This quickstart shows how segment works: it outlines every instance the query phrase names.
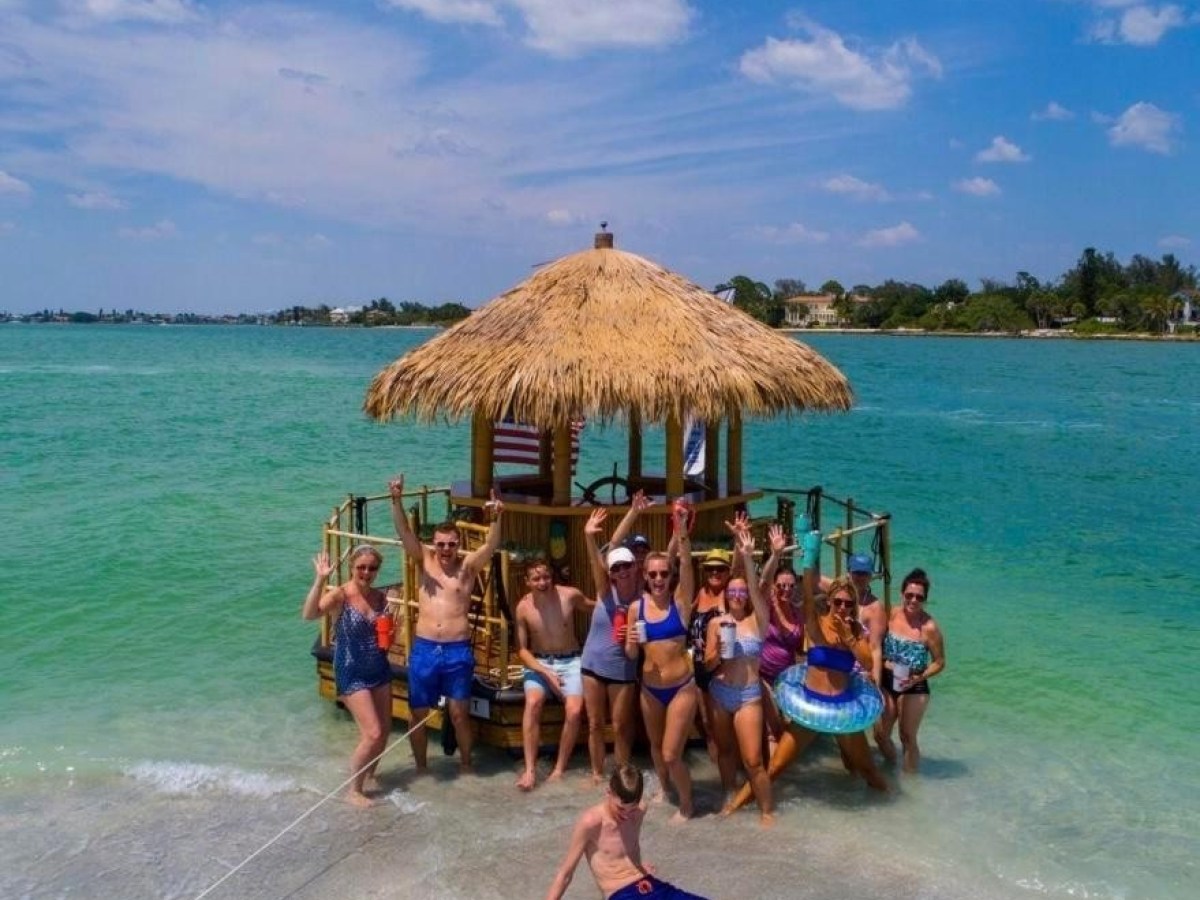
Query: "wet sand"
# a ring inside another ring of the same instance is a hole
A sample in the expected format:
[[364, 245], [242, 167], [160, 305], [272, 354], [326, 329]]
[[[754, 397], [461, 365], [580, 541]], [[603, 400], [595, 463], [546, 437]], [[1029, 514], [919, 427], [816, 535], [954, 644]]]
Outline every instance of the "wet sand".
[[[513, 785], [520, 767], [506, 756], [486, 754], [475, 776], [455, 777], [455, 759], [434, 758], [430, 777], [415, 779], [406, 759], [397, 759], [381, 773], [384, 793], [379, 805], [363, 811], [336, 800], [328, 802], [206, 896], [214, 898], [322, 898], [337, 897], [542, 898], [559, 863], [578, 811], [602, 795], [583, 774], [584, 760], [577, 756], [566, 780], [522, 795]], [[44, 789], [24, 796], [9, 791], [2, 805], [0, 895], [18, 897], [197, 897], [314, 805], [336, 781], [336, 773], [320, 773], [333, 784], [247, 796], [211, 788], [180, 796], [131, 777], [69, 784], [47, 801]], [[725, 820], [711, 813], [718, 807], [717, 778], [702, 751], [691, 751], [701, 816], [679, 827], [668, 823], [673, 806], [653, 805], [643, 832], [643, 856], [666, 879], [711, 898], [939, 898], [1016, 896], [1012, 892], [988, 893], [975, 877], [960, 878], [955, 867], [930, 862], [916, 834], [912, 854], [891, 859], [864, 846], [863, 826], [895, 801], [878, 799], [839, 770], [829, 752], [802, 766], [782, 789], [777, 828], [763, 832], [753, 810]], [[566, 897], [593, 898], [598, 894], [583, 862]]]

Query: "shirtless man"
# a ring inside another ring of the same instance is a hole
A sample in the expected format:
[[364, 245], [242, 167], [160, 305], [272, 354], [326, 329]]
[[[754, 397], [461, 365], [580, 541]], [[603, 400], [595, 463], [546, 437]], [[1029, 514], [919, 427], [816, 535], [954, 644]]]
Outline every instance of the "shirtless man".
[[569, 886], [581, 857], [585, 855], [594, 878], [605, 900], [704, 900], [696, 895], [659, 880], [652, 873], [652, 868], [641, 861], [640, 832], [646, 810], [642, 802], [643, 780], [640, 769], [624, 762], [612, 774], [604, 800], [584, 811], [577, 820], [567, 852], [547, 895], [547, 900], [560, 900]]
[[520, 660], [525, 665], [524, 680], [525, 703], [522, 723], [525, 770], [516, 783], [521, 790], [531, 790], [537, 781], [535, 767], [539, 744], [541, 715], [548, 693], [552, 693], [564, 703], [565, 713], [556, 764], [549, 776], [551, 781], [561, 778], [575, 746], [581, 722], [583, 703], [583, 689], [580, 668], [580, 647], [574, 631], [572, 615], [576, 610], [587, 609], [592, 605], [578, 589], [553, 584], [549, 563], [540, 559], [529, 563], [526, 572], [526, 582], [529, 592], [518, 602], [515, 613]]
[[[470, 640], [471, 628], [467, 617], [474, 583], [481, 569], [489, 563], [500, 544], [502, 504], [492, 491], [490, 508], [492, 520], [485, 544], [466, 556], [459, 559], [460, 536], [453, 522], [435, 526], [433, 547], [422, 544], [414, 533], [402, 506], [404, 480], [402, 475], [389, 482], [393, 520], [407, 557], [415, 562], [419, 571], [417, 625], [409, 666], [409, 704], [413, 723], [422, 723], [440, 696], [445, 696], [460, 752], [460, 772], [471, 772], [472, 733], [469, 718], [469, 702], [475, 662]], [[427, 728], [419, 724], [411, 732], [410, 741], [417, 771], [427, 770]]]

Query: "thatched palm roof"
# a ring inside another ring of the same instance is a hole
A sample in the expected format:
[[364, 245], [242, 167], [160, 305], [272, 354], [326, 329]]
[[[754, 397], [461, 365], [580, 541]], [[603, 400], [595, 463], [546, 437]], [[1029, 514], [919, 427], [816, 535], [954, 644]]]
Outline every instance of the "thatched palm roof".
[[714, 423], [735, 412], [747, 416], [770, 416], [805, 410], [846, 410], [853, 399], [847, 378], [814, 350], [767, 327], [684, 278], [634, 254], [605, 247], [577, 253], [548, 264], [524, 282], [489, 302], [463, 321], [386, 367], [372, 380], [363, 406], [377, 420], [407, 414], [426, 421], [442, 416], [455, 421], [478, 412], [496, 421], [508, 416], [549, 430], [581, 415], [607, 421], [637, 409], [644, 422], [664, 422], [671, 413], [682, 419], [689, 413]]

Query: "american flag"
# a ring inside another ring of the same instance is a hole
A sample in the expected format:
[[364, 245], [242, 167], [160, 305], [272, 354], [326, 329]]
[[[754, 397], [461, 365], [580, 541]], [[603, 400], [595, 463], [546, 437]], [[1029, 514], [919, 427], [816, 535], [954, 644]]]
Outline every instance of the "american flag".
[[[535, 426], [509, 421], [494, 422], [494, 461], [498, 463], [510, 463], [537, 466], [539, 462], [539, 446], [540, 430]], [[579, 437], [584, 424], [583, 420], [576, 420], [571, 423], [571, 466], [573, 472], [578, 461], [580, 444]]]

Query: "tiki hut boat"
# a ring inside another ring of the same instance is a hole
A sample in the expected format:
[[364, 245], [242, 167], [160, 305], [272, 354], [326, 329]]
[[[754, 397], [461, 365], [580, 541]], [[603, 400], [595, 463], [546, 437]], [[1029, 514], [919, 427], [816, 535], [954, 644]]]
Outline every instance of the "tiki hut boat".
[[[472, 713], [481, 742], [520, 749], [523, 696], [511, 612], [525, 590], [523, 562], [535, 553], [549, 558], [557, 571], [594, 597], [581, 532], [594, 503], [611, 501], [610, 528], [622, 517], [634, 492], [642, 489], [655, 504], [640, 517], [637, 528], [657, 547], [667, 546], [671, 498], [687, 496], [697, 509], [693, 539], [697, 552], [727, 540], [724, 522], [766, 494], [743, 483], [743, 418], [849, 410], [853, 397], [846, 377], [811, 348], [767, 327], [693, 283], [641, 257], [613, 248], [613, 234], [601, 231], [592, 249], [559, 259], [375, 375], [363, 407], [374, 419], [471, 420], [470, 478], [445, 488], [412, 492], [405, 499], [418, 531], [447, 516], [430, 516], [430, 505], [441, 500], [460, 525], [468, 551], [485, 540], [484, 506], [494, 486], [505, 500], [504, 546], [480, 581], [471, 615], [477, 664]], [[819, 488], [765, 489], [778, 495], [776, 514], [788, 527], [798, 499], [819, 528], [823, 504], [839, 503], [838, 528], [829, 536], [838, 568], [855, 541], [871, 539], [880, 571], [887, 575], [887, 519], [825, 495]], [[623, 428], [627, 440], [623, 474], [616, 459], [611, 474], [585, 485], [574, 482], [571, 441], [580, 420]], [[398, 626], [392, 651], [394, 716], [409, 718], [405, 665], [416, 626], [415, 567], [406, 561], [403, 579], [388, 592]], [[399, 547], [394, 534], [368, 534], [366, 509], [389, 498], [351, 496], [325, 524], [325, 544], [343, 580], [349, 547], [363, 541]], [[538, 436], [537, 466], [532, 473], [496, 476], [496, 425], [509, 421], [533, 428]], [[685, 422], [699, 423], [706, 440], [703, 470], [685, 473]], [[315, 646], [321, 695], [334, 700], [328, 621]], [[643, 428], [663, 428], [663, 459], [648, 466], [643, 454]], [[542, 719], [546, 744], [557, 738], [562, 708], [548, 707]], [[579, 620], [576, 627], [582, 642], [588, 623]]]

